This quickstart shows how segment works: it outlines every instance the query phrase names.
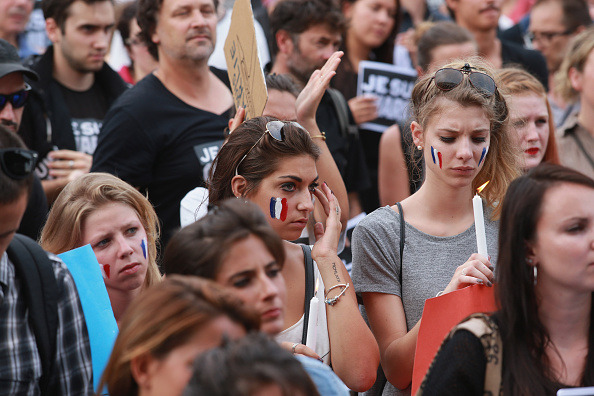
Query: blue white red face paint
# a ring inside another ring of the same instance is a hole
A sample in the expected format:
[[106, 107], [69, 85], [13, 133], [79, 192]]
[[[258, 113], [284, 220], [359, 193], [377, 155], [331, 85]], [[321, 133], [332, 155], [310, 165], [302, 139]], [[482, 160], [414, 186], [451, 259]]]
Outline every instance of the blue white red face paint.
[[278, 219], [285, 222], [286, 218], [288, 209], [287, 198], [278, 198], [272, 197], [270, 200], [270, 216], [275, 219]]
[[147, 257], [147, 243], [145, 238], [143, 238], [140, 245], [142, 250], [143, 255], [146, 260]]
[[478, 165], [479, 167], [482, 164], [485, 159], [489, 149], [489, 147], [484, 147], [479, 160]]
[[431, 152], [433, 163], [439, 165], [440, 170], [441, 169], [443, 164], [442, 156], [441, 152], [437, 151], [432, 145], [431, 148]]
[[102, 275], [104, 279], [109, 279], [110, 277], [110, 265], [108, 264], [99, 264], [100, 266]]

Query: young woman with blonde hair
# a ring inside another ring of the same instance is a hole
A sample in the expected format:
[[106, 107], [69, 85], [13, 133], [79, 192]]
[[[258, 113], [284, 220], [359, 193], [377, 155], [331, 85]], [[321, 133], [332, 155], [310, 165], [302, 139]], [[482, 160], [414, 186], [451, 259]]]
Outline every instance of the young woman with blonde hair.
[[[502, 199], [509, 183], [519, 174], [516, 157], [507, 128], [508, 107], [491, 68], [474, 57], [465, 62], [451, 63], [436, 71], [423, 76], [416, 84], [412, 93], [412, 108], [413, 120], [411, 127], [414, 144], [424, 157], [425, 181], [417, 192], [396, 205], [379, 208], [362, 220], [353, 233], [353, 279], [357, 292], [361, 294], [371, 328], [379, 345], [382, 367], [389, 382], [383, 391], [384, 395], [409, 394], [419, 323], [425, 300], [473, 284], [493, 285], [493, 265], [497, 256], [497, 217], [501, 211], [497, 205]], [[490, 181], [481, 194], [486, 207], [485, 225], [489, 257], [477, 255], [472, 198], [478, 187]]]
[[100, 264], [116, 321], [118, 321], [129, 304], [143, 289], [160, 281], [161, 277], [157, 263], [157, 245], [159, 237], [159, 228], [158, 219], [150, 202], [132, 186], [112, 175], [104, 173], [90, 173], [68, 184], [59, 195], [52, 207], [40, 238], [40, 244], [47, 251], [59, 254], [90, 243]]

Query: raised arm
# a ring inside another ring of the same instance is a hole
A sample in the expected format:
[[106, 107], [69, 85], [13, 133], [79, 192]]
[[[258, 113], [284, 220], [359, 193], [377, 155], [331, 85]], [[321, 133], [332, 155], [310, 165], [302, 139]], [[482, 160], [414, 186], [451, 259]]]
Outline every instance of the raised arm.
[[[321, 223], [316, 223], [315, 232], [317, 241], [312, 250], [312, 256], [316, 262], [325, 286], [326, 299], [338, 298], [333, 305], [326, 304], [327, 322], [330, 341], [331, 360], [334, 371], [350, 389], [359, 392], [369, 389], [375, 381], [379, 358], [378, 346], [371, 332], [364, 321], [358, 309], [353, 283], [341, 260], [336, 254], [340, 225], [341, 210], [328, 186], [322, 185], [322, 191], [316, 190], [316, 197], [324, 194], [326, 199], [317, 199], [324, 203], [327, 216], [325, 231]], [[335, 288], [328, 292], [333, 286], [349, 284], [345, 291], [345, 285]], [[343, 295], [337, 296], [344, 291]]]
[[326, 182], [331, 188], [338, 200], [339, 204], [342, 209], [340, 221], [344, 230], [348, 220], [349, 209], [348, 198], [346, 188], [339, 171], [319, 128], [316, 122], [315, 116], [321, 100], [326, 90], [329, 86], [330, 80], [336, 74], [336, 70], [344, 52], [338, 51], [331, 56], [323, 67], [312, 74], [307, 84], [303, 89], [296, 101], [296, 108], [297, 120], [308, 132], [318, 147], [320, 148], [321, 154], [316, 164], [318, 171], [320, 180]]

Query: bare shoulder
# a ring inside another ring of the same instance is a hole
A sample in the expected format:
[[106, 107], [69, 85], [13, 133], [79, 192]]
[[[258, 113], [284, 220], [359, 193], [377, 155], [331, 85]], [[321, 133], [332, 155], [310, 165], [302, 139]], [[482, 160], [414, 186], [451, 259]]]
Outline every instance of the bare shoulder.
[[396, 124], [394, 124], [384, 131], [380, 140], [380, 144], [393, 144], [397, 143], [400, 144], [401, 134], [399, 126]]

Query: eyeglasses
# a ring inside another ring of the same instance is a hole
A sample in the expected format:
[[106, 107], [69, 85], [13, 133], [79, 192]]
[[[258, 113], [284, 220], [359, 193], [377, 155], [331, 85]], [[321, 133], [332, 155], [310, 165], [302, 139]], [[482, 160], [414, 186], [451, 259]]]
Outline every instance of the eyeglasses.
[[528, 32], [526, 35], [530, 41], [530, 42], [534, 43], [535, 41], [539, 41], [545, 43], [550, 42], [554, 37], [567, 35], [572, 34], [574, 30], [570, 29], [565, 31], [559, 32], [549, 32], [545, 31], [541, 32]]
[[241, 159], [236, 167], [235, 176], [239, 175], [238, 169], [241, 164], [249, 154], [252, 150], [262, 139], [267, 133], [274, 139], [279, 142], [284, 140], [285, 136], [283, 131], [283, 127], [287, 124], [292, 125], [301, 129], [305, 129], [301, 125], [296, 122], [275, 120], [273, 121], [269, 121], [266, 125], [266, 130], [262, 135], [247, 152]]
[[4, 173], [9, 177], [15, 180], [20, 180], [25, 178], [33, 172], [37, 161], [38, 155], [35, 151], [28, 150], [17, 148], [8, 148], [4, 149], [0, 149], [0, 165]]
[[473, 87], [488, 97], [494, 96], [497, 88], [493, 79], [493, 78], [483, 72], [473, 71], [472, 68], [467, 62], [461, 69], [445, 68], [438, 70], [432, 78], [438, 88], [444, 91], [449, 91], [461, 84], [464, 79], [464, 75], [467, 75], [470, 83]]
[[0, 94], [0, 111], [4, 108], [9, 100], [13, 108], [20, 108], [24, 106], [31, 90], [31, 87], [25, 83], [25, 89], [9, 94]]

